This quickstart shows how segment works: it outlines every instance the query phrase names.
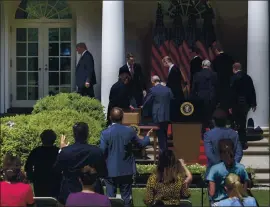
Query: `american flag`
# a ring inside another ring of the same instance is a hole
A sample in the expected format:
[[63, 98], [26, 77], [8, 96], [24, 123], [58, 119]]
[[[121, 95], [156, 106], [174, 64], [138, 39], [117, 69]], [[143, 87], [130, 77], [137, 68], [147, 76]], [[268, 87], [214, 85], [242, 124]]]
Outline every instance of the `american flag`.
[[161, 61], [164, 56], [168, 55], [167, 38], [167, 32], [165, 27], [164, 24], [163, 17], [164, 19], [163, 13], [162, 6], [160, 2], [158, 2], [158, 4], [156, 14], [156, 24], [155, 26], [153, 40], [151, 54], [151, 61], [152, 69], [151, 74], [153, 75], [157, 75], [164, 81], [167, 77], [167, 72], [165, 71]]
[[[188, 1], [191, 5], [187, 6], [188, 10], [186, 14], [183, 13], [183, 9], [181, 6], [181, 2], [186, 0], [171, 0], [171, 6], [168, 10], [169, 15], [173, 20], [173, 28], [167, 29], [164, 24], [163, 8], [160, 2], [158, 4], [156, 14], [156, 23], [154, 33], [152, 48], [152, 56], [151, 60], [152, 70], [152, 75], [159, 75], [162, 80], [166, 80], [168, 73], [161, 63], [161, 59], [165, 56], [170, 56], [175, 64], [180, 68], [184, 81], [187, 83], [186, 92], [189, 92], [190, 84], [190, 60], [194, 57], [193, 48], [195, 47], [199, 48], [202, 59], [209, 59], [211, 62], [215, 57], [214, 53], [211, 46], [215, 45], [216, 37], [212, 20], [215, 17], [209, 1], [202, 0]], [[197, 25], [197, 18], [199, 18], [194, 8], [199, 6], [203, 7], [204, 11], [202, 15], [203, 24], [201, 30]], [[188, 23], [186, 28], [185, 26], [183, 17], [188, 13]]]

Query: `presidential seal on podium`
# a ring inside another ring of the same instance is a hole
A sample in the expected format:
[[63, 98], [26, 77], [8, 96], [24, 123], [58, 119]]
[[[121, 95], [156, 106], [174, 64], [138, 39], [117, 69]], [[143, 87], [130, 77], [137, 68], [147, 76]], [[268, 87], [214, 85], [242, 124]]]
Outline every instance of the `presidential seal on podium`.
[[183, 102], [180, 108], [181, 113], [185, 116], [189, 116], [193, 114], [194, 110], [194, 107], [192, 103], [188, 102], [184, 102], [184, 104]]

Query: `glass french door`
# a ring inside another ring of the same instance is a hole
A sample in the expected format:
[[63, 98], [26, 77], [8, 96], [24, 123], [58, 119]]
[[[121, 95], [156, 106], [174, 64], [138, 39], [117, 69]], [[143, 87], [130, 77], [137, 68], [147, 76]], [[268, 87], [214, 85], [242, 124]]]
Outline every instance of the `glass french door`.
[[13, 77], [12, 86], [13, 84], [12, 99], [12, 107], [31, 107], [35, 104], [36, 100], [40, 99], [48, 95], [55, 95], [61, 92], [71, 92], [73, 88], [73, 76], [72, 76], [75, 64], [75, 58], [74, 47], [72, 39], [72, 27], [55, 25], [41, 25], [41, 26], [20, 28], [16, 28], [13, 37], [15, 45], [13, 53], [12, 65]]

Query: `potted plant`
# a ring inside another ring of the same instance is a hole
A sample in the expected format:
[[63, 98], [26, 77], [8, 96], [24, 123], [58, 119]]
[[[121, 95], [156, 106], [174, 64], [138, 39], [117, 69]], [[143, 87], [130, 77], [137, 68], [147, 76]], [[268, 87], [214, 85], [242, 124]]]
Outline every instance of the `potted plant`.
[[154, 171], [156, 169], [156, 165], [152, 164], [144, 165], [136, 164], [137, 172], [136, 176], [135, 177], [135, 183], [138, 184], [146, 184], [149, 177]]
[[196, 164], [188, 165], [187, 166], [188, 169], [191, 173], [193, 178], [192, 180], [192, 184], [196, 186], [197, 187], [205, 186], [204, 185], [204, 180], [206, 169], [206, 167], [201, 165], [197, 163]]

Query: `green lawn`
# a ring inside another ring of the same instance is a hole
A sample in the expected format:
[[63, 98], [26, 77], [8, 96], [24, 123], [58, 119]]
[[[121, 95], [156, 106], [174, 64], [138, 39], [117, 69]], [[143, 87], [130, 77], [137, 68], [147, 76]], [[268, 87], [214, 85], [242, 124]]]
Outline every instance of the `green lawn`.
[[[269, 190], [252, 190], [253, 195], [254, 195], [258, 202], [260, 206], [261, 207], [269, 207], [270, 204], [269, 199]], [[143, 204], [143, 199], [145, 195], [145, 190], [144, 188], [140, 189], [138, 188], [134, 188], [133, 191], [133, 199], [134, 207], [145, 207], [144, 202]], [[191, 198], [189, 199], [192, 203], [193, 206], [201, 206], [201, 191], [196, 189], [192, 190], [191, 191]], [[209, 207], [208, 198], [206, 193], [205, 192], [203, 202], [205, 207]]]

